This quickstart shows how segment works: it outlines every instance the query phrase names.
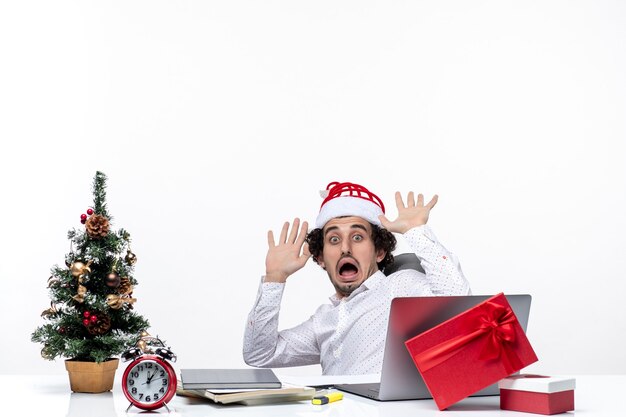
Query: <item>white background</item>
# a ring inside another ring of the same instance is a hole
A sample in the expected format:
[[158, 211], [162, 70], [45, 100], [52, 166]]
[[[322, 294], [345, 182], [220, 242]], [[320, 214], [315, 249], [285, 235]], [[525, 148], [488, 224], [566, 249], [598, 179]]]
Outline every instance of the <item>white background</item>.
[[[63, 361], [45, 362], [29, 334], [44, 321], [38, 314], [50, 305], [46, 285], [51, 266], [62, 263], [69, 248], [66, 231], [80, 226], [79, 217], [92, 203], [91, 185], [96, 169], [108, 175], [108, 205], [115, 227], [129, 230], [137, 258], [136, 310], [150, 320], [152, 333], [164, 339], [179, 356], [178, 367], [244, 367], [241, 353], [243, 328], [265, 266], [266, 232], [297, 216], [313, 221], [321, 200], [317, 192], [332, 180], [359, 182], [383, 197], [393, 218], [395, 190], [441, 195], [429, 221], [441, 241], [459, 257], [474, 294], [530, 293], [533, 297], [528, 336], [540, 360], [530, 371], [572, 374], [626, 372], [624, 292], [626, 233], [626, 166], [626, 3], [618, 1], [222, 1], [4, 1], [0, 7], [0, 286], [1, 373], [64, 373]], [[312, 262], [288, 281], [280, 326], [292, 326], [307, 318], [333, 291], [324, 273]], [[317, 373], [320, 367], [307, 367], [292, 372]]]

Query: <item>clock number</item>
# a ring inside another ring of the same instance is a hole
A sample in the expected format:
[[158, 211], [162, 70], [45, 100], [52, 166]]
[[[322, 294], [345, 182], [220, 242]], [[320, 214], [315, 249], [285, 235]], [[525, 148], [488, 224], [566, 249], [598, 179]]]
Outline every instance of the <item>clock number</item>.
[[159, 390], [160, 393], [164, 393], [165, 391], [163, 387]]
[[142, 399], [144, 394], [142, 393], [139, 394], [139, 399], [141, 400]]
[[134, 394], [137, 394], [137, 388], [135, 387], [133, 387], [131, 391], [133, 395]]
[[161, 370], [160, 372], [160, 376], [163, 377], [165, 373], [164, 370]]
[[162, 381], [162, 385], [164, 386], [168, 385], [168, 381], [165, 377]]
[[152, 362], [148, 362], [146, 365], [146, 366], [148, 369], [152, 369], [153, 365], [153, 364]]
[[139, 376], [139, 372], [135, 371], [130, 374], [135, 378], [138, 378]]
[[145, 400], [146, 402], [150, 402], [151, 401], [151, 397], [150, 396], [146, 396]]
[[130, 386], [134, 385], [135, 382], [134, 379], [129, 379], [128, 383], [130, 384], [128, 385], [132, 385]]
[[158, 393], [155, 393], [153, 397], [154, 401], [158, 400], [159, 398]]

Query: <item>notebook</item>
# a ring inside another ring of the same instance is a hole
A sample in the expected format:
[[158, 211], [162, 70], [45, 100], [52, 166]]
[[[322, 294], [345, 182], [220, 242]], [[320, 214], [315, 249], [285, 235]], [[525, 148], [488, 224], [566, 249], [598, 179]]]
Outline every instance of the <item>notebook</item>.
[[268, 389], [256, 389], [252, 390], [248, 389], [242, 391], [230, 390], [235, 392], [216, 392], [209, 390], [188, 390], [183, 389], [181, 381], [178, 380], [176, 394], [182, 396], [205, 399], [218, 403], [224, 404], [237, 403], [248, 405], [254, 405], [280, 403], [296, 401], [311, 400], [316, 394], [315, 387], [299, 386], [284, 384], [282, 388]]
[[209, 389], [260, 389], [281, 388], [282, 384], [272, 369], [245, 368], [243, 369], [180, 369], [181, 376], [182, 388], [186, 390]]
[[[393, 299], [391, 305], [380, 383], [348, 384], [335, 385], [337, 389], [380, 401], [418, 399], [427, 399], [432, 398], [404, 343], [407, 340], [469, 309], [491, 297], [491, 295], [473, 295], [467, 296], [407, 297]], [[507, 300], [511, 306], [523, 330], [527, 329], [531, 298], [527, 293], [516, 295], [506, 295]], [[496, 383], [472, 395], [472, 396], [495, 395], [500, 394]]]

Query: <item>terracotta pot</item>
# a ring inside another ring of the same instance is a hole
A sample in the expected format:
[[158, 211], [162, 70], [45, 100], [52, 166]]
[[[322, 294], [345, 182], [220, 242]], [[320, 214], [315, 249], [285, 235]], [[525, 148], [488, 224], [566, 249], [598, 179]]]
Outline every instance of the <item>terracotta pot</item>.
[[65, 366], [68, 372], [72, 392], [91, 393], [100, 393], [112, 390], [116, 370], [119, 363], [119, 359], [110, 359], [102, 363], [78, 361], [71, 359], [65, 361]]

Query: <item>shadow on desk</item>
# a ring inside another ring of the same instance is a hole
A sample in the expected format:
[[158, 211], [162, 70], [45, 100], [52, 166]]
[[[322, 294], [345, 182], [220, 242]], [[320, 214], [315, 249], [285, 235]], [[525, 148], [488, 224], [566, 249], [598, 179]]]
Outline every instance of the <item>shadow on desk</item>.
[[471, 402], [463, 402], [457, 403], [449, 407], [446, 411], [484, 411], [486, 412], [496, 410], [500, 410], [499, 402], [496, 404], [486, 402], [475, 401]]

